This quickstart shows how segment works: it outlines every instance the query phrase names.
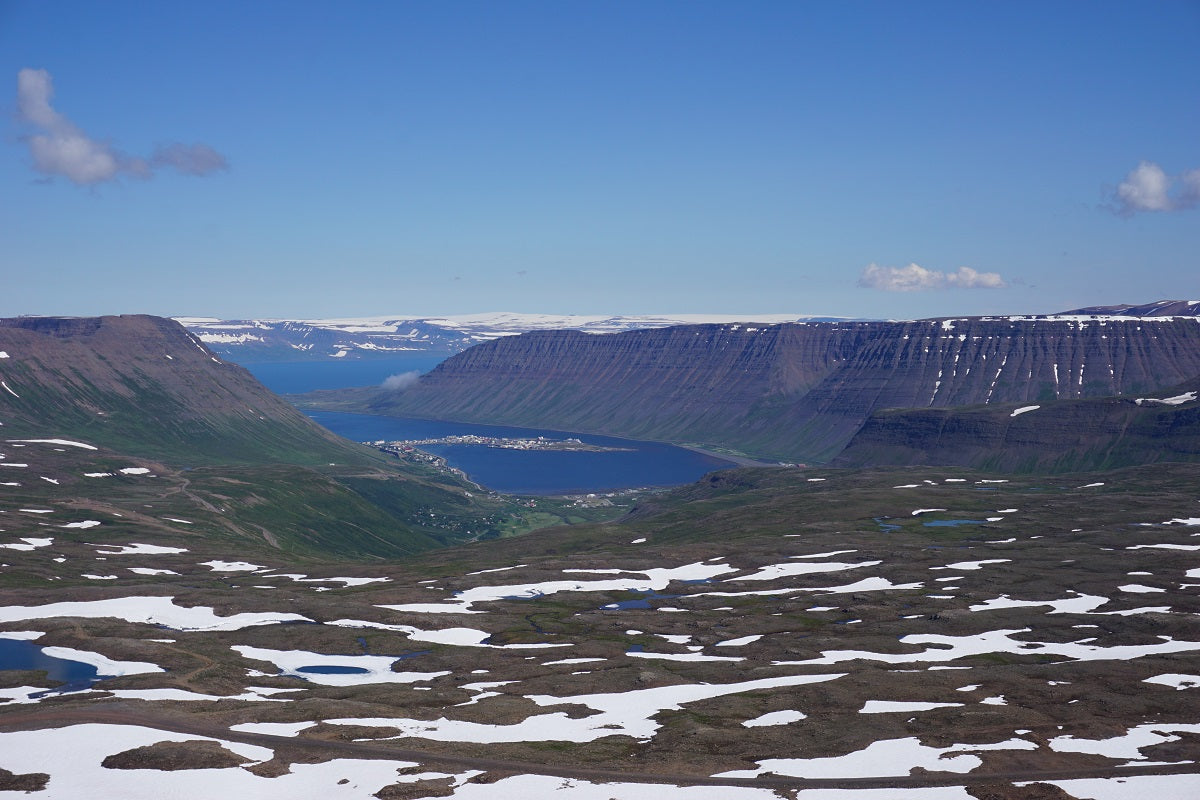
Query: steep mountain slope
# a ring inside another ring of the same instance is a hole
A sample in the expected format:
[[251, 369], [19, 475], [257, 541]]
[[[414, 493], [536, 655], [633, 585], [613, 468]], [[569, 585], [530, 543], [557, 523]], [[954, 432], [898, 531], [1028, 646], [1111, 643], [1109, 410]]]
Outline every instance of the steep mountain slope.
[[320, 428], [263, 387], [242, 367], [221, 361], [177, 323], [157, 317], [134, 315], [92, 318], [20, 318], [0, 320], [0, 381], [0, 420], [8, 437], [43, 435], [51, 425], [59, 435], [79, 436], [133, 454], [187, 464], [280, 462], [298, 464], [318, 464], [341, 459], [363, 464], [379, 462], [368, 450], [351, 445]]
[[378, 413], [537, 426], [726, 447], [753, 454], [791, 460], [824, 461], [836, 455], [875, 410], [886, 408], [941, 408], [990, 403], [1020, 403], [1149, 392], [1200, 375], [1200, 326], [1195, 319], [1097, 320], [1015, 317], [882, 322], [686, 326], [595, 336], [570, 331], [536, 332], [481, 344], [447, 360], [405, 392], [364, 391], [338, 402], [313, 400], [324, 407], [353, 407]]
[[1200, 378], [1147, 398], [1113, 397], [1058, 401], [1036, 406], [1011, 407], [977, 406], [968, 408], [877, 411], [832, 464], [836, 466], [923, 465], [964, 466], [1000, 472], [1056, 472], [1111, 469], [1133, 465], [1200, 460]]

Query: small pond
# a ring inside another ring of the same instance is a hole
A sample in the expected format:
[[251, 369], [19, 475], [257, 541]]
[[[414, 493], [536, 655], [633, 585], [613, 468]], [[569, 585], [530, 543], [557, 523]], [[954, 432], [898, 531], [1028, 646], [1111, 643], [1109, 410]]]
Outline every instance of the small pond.
[[94, 683], [108, 676], [99, 675], [96, 667], [90, 664], [51, 656], [46, 654], [41, 646], [26, 640], [0, 639], [0, 671], [44, 670], [51, 680], [61, 682], [62, 685], [30, 696], [37, 697], [47, 695], [86, 690]]

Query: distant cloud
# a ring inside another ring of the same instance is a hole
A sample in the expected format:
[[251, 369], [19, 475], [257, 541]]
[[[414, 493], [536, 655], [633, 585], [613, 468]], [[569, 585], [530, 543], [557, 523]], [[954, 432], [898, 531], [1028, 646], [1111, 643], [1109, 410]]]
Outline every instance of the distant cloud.
[[1189, 209], [1200, 205], [1200, 169], [1195, 169], [1170, 177], [1157, 163], [1142, 161], [1117, 187], [1112, 196], [1116, 204], [1113, 210], [1119, 215], [1128, 217], [1140, 212], [1165, 212]]
[[950, 273], [924, 268], [914, 263], [904, 267], [885, 267], [872, 263], [864, 269], [858, 281], [858, 287], [894, 291], [913, 291], [949, 288], [995, 289], [1003, 288], [1007, 285], [998, 273], [978, 271], [964, 266]]
[[122, 175], [146, 179], [152, 177], [156, 170], [170, 167], [185, 175], [201, 176], [229, 168], [225, 157], [205, 144], [186, 145], [174, 143], [159, 147], [149, 159], [128, 156], [114, 149], [109, 143], [91, 138], [66, 117], [52, 107], [53, 85], [51, 75], [44, 69], [23, 68], [18, 73], [17, 107], [20, 119], [38, 131], [27, 138], [35, 169], [46, 175], [62, 175], [78, 185], [90, 185], [112, 180]]
[[403, 391], [417, 384], [420, 376], [419, 371], [411, 371], [403, 373], [391, 375], [382, 382], [381, 388], [390, 391]]
[[174, 143], [157, 148], [150, 161], [152, 167], [172, 167], [184, 175], [203, 176], [215, 171], [227, 169], [228, 165], [224, 156], [205, 144], [184, 145], [179, 143]]

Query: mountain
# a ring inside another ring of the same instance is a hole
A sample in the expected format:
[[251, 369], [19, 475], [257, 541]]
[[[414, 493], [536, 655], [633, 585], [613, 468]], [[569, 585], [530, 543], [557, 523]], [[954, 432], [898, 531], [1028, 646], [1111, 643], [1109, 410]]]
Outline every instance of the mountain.
[[328, 433], [262, 386], [246, 369], [215, 357], [197, 338], [172, 320], [142, 315], [89, 318], [24, 317], [0, 320], [0, 420], [8, 437], [43, 435], [77, 436], [134, 454], [186, 463], [325, 463], [342, 459], [365, 464], [371, 453]]
[[796, 461], [827, 461], [840, 451], [874, 411], [885, 408], [946, 408], [979, 404], [1040, 403], [1052, 400], [1151, 392], [1200, 375], [1200, 326], [1195, 318], [1091, 319], [1048, 317], [981, 317], [900, 322], [692, 325], [595, 336], [575, 331], [541, 331], [485, 342], [448, 359], [403, 393], [373, 389], [309, 397], [306, 402], [315, 407], [562, 429], [728, 448], [759, 456]]
[[[289, 465], [279, 453], [253, 451], [254, 422], [286, 424], [294, 415], [168, 320], [126, 317], [0, 324], [0, 636], [5, 662], [0, 673], [0, 794], [48, 788], [47, 796], [264, 797], [621, 797], [940, 796], [1002, 798], [1192, 796], [1199, 642], [1196, 634], [1200, 464], [1158, 464], [1084, 475], [1001, 476], [953, 467], [725, 470], [671, 491], [642, 494], [626, 519], [438, 549], [518, 510], [453, 481], [379, 465]], [[984, 355], [990, 402], [973, 408], [1021, 426], [1081, 406], [1071, 429], [1091, 417], [1100, 398], [1000, 405], [995, 395], [1059, 368], [1058, 394], [1078, 394], [1096, 370], [1129, 384], [1188, 356], [1194, 322], [1070, 323], [970, 320], [871, 326], [688, 327], [600, 336], [543, 332], [482, 345], [517, 359], [520, 339], [545, 346], [525, 371], [572, 373], [580, 348], [633, 341], [644, 396], [707, 377], [721, 396], [768, 384], [802, 397], [840, 380], [857, 392], [892, 371], [896, 381], [873, 389], [897, 394], [931, 362], [948, 370], [935, 390], [970, 395]], [[1118, 401], [1149, 442], [1191, 446], [1200, 380]], [[215, 431], [205, 463], [196, 466], [172, 425]], [[331, 453], [295, 423], [305, 445]], [[136, 454], [159, 449], [161, 463]]]
[[[521, 528], [520, 509], [510, 500], [490, 496], [458, 477], [431, 467], [405, 466], [379, 452], [331, 434], [259, 384], [245, 368], [221, 360], [175, 321], [149, 316], [133, 315], [92, 318], [20, 318], [0, 320], [0, 436], [6, 441], [0, 461], [6, 475], [38, 472], [35, 480], [10, 483], [30, 507], [54, 504], [81, 508], [127, 500], [136, 509], [159, 507], [187, 520], [196, 532], [227, 542], [232, 552], [265, 547], [304, 556], [394, 557]], [[538, 524], [560, 521], [552, 514], [543, 514]]]
[[222, 320], [200, 317], [179, 317], [179, 321], [215, 352], [241, 363], [341, 358], [362, 359], [421, 353], [449, 356], [477, 343], [536, 330], [577, 330], [598, 334], [689, 324], [734, 322], [749, 319], [771, 322], [838, 319], [785, 314], [765, 315], [653, 315], [631, 316], [522, 314], [502, 312], [498, 313], [415, 318], [392, 316], [340, 319], [296, 320]]
[[1200, 316], [1200, 300], [1185, 301], [1179, 300], [1162, 300], [1151, 303], [1136, 305], [1117, 305], [1088, 307], [1064, 312], [1060, 315], [1095, 316], [1157, 317], [1172, 316]]
[[1058, 401], [1021, 407], [988, 405], [962, 408], [885, 410], [875, 412], [832, 464], [841, 467], [900, 465], [963, 466], [1005, 473], [1020, 472], [1051, 473], [1110, 469], [1163, 462], [1200, 461], [1200, 377], [1150, 397], [1108, 397]]
[[[267, 319], [226, 320], [210, 317], [179, 317], [175, 318], [216, 354], [239, 363], [309, 360], [386, 358], [415, 353], [446, 357], [492, 339], [543, 330], [572, 330], [600, 334], [686, 325], [746, 323], [776, 324], [794, 322], [850, 322], [846, 317], [782, 314], [571, 315], [527, 314], [508, 312], [418, 317], [401, 315], [297, 320]], [[1062, 312], [1054, 317], [1124, 316], [1129, 317], [1197, 316], [1200, 312], [1200, 301], [1163, 301], [1140, 305], [1097, 306]]]

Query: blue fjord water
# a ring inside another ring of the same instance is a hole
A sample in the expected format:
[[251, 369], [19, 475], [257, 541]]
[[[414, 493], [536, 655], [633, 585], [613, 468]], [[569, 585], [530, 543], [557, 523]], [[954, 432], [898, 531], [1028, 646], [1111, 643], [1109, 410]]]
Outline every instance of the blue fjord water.
[[[404, 440], [438, 438], [456, 434], [473, 434], [496, 437], [560, 439], [574, 437], [591, 444], [621, 449], [613, 452], [528, 451], [494, 448], [478, 445], [429, 445], [421, 448], [445, 459], [449, 465], [463, 471], [473, 481], [494, 490], [519, 494], [545, 495], [599, 492], [628, 488], [673, 486], [692, 482], [708, 472], [732, 466], [732, 462], [672, 445], [558, 431], [333, 412], [312, 412], [308, 415], [332, 432], [355, 441]], [[439, 358], [423, 352], [362, 361], [281, 362], [244, 365], [267, 387], [280, 394], [381, 384], [389, 375], [428, 371], [438, 364]]]
[[546, 430], [336, 412], [309, 412], [309, 416], [334, 433], [356, 441], [388, 441], [438, 438], [461, 433], [492, 437], [564, 439], [571, 436], [589, 444], [620, 449], [604, 452], [582, 451], [515, 450], [473, 445], [422, 445], [420, 449], [445, 458], [448, 464], [465, 472], [472, 481], [498, 491], [517, 494], [547, 495], [598, 492], [627, 488], [672, 486], [692, 482], [708, 472], [733, 465], [726, 460], [665, 444]]
[[389, 376], [411, 372], [425, 373], [431, 370], [445, 357], [422, 352], [364, 360], [331, 359], [317, 362], [307, 361], [247, 363], [243, 364], [261, 383], [278, 394], [297, 394], [318, 390], [380, 385]]

